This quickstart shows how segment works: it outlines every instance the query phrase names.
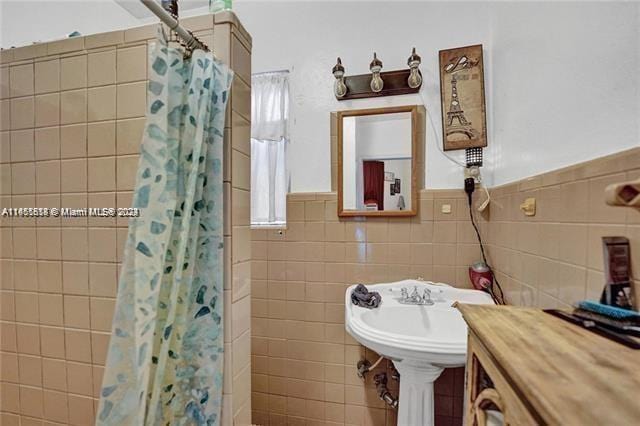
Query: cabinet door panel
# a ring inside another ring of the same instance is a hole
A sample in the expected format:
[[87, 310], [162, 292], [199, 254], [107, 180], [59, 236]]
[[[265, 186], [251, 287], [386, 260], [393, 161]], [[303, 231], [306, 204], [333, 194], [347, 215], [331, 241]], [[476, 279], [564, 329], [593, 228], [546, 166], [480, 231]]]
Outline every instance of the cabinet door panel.
[[508, 379], [502, 375], [498, 366], [476, 336], [470, 331], [468, 344], [467, 375], [467, 389], [466, 396], [467, 400], [466, 419], [467, 426], [485, 426], [490, 418], [490, 424], [494, 424], [502, 418], [505, 425], [537, 425], [542, 424], [533, 411], [527, 408], [527, 402], [518, 396], [518, 391], [510, 386]]

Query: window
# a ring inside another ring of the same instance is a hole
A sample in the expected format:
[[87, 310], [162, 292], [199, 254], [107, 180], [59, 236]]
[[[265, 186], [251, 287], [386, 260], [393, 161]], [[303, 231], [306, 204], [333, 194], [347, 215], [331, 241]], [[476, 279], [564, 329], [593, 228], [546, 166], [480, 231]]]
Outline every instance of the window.
[[289, 93], [288, 84], [288, 71], [257, 74], [252, 76], [252, 113], [251, 136], [251, 225], [257, 227], [282, 226], [286, 225], [286, 199], [287, 189], [286, 148], [288, 141]]

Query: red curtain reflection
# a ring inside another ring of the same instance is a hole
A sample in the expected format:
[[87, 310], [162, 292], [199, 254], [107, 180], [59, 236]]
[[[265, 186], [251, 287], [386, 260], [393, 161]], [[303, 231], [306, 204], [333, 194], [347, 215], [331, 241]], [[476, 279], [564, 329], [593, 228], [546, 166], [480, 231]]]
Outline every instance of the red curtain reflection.
[[378, 161], [363, 161], [364, 199], [364, 204], [376, 203], [378, 207], [378, 210], [384, 210], [384, 162]]

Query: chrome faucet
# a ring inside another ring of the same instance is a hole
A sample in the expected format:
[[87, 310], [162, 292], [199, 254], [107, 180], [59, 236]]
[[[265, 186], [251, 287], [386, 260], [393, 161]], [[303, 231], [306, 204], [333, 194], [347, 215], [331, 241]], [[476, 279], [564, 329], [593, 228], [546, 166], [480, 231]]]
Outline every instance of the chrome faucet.
[[420, 301], [422, 300], [419, 295], [418, 293], [417, 286], [414, 286], [414, 288], [411, 294], [410, 299], [411, 301], [416, 302]]
[[408, 290], [404, 287], [402, 288], [401, 289], [401, 300], [404, 301], [408, 300]]
[[409, 296], [407, 288], [401, 288], [401, 297], [399, 301], [401, 304], [418, 305], [433, 305], [434, 303], [431, 297], [431, 289], [425, 288], [422, 296], [421, 297], [418, 291], [417, 286], [414, 286], [413, 290]]
[[433, 304], [433, 302], [431, 298], [431, 290], [427, 288], [426, 287], [423, 293], [423, 301], [428, 301], [429, 303], [427, 304]]

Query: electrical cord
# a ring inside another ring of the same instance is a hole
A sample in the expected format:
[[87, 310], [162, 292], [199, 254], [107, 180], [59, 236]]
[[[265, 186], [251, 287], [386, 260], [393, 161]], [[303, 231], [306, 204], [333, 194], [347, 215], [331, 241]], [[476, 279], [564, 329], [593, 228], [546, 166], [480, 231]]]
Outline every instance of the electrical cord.
[[[465, 192], [467, 193], [469, 212], [470, 219], [478, 240], [481, 252], [482, 259], [485, 264], [493, 276], [493, 280], [491, 282], [491, 286], [490, 293], [495, 303], [500, 305], [504, 305], [504, 293], [492, 268], [489, 264], [486, 257], [483, 243], [479, 229], [477, 225], [473, 214], [472, 201], [472, 195], [475, 184], [473, 178], [465, 179]], [[499, 298], [495, 291], [494, 286], [494, 282], [499, 292]]]
[[[481, 251], [483, 261], [487, 266], [493, 277], [491, 284], [490, 294], [495, 303], [504, 305], [504, 297], [502, 289], [493, 270], [486, 259], [483, 242], [473, 214], [472, 201], [472, 194], [475, 187], [475, 182], [473, 178], [470, 177], [472, 186], [469, 190], [468, 185], [468, 179], [465, 179], [465, 190], [468, 196], [470, 218], [478, 239]], [[460, 162], [446, 153], [438, 142], [436, 146], [443, 156], [453, 163], [463, 168], [467, 168], [466, 164]], [[435, 140], [439, 140], [437, 131], [432, 119], [429, 108], [425, 108], [427, 119], [435, 136]], [[488, 191], [485, 186], [485, 190], [487, 194], [487, 200], [484, 204], [489, 204], [490, 196]], [[424, 105], [426, 105], [425, 99], [421, 90], [419, 93]], [[496, 295], [494, 291], [494, 281], [499, 293], [499, 299]]]

